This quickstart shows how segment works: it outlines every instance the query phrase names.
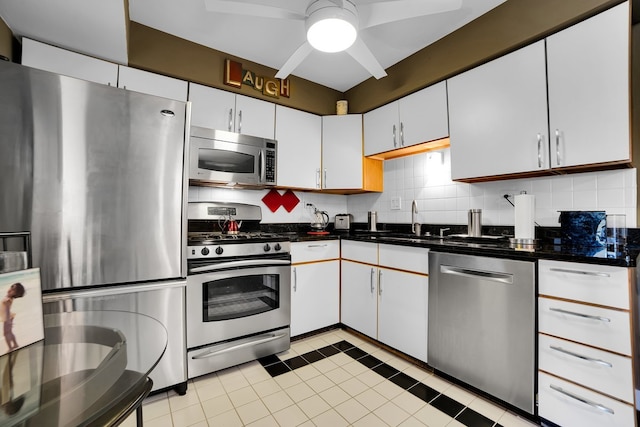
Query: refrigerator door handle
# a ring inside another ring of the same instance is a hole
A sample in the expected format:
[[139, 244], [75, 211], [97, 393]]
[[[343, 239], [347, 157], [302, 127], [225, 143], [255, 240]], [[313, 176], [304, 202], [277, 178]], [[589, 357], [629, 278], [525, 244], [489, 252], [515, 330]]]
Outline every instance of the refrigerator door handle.
[[91, 298], [115, 295], [120, 295], [126, 293], [130, 293], [160, 289], [164, 289], [178, 287], [186, 287], [186, 280], [182, 281], [176, 281], [162, 282], [139, 285], [122, 285], [106, 288], [94, 289], [82, 291], [74, 291], [49, 294], [43, 294], [42, 299], [44, 304], [54, 302], [84, 298]]

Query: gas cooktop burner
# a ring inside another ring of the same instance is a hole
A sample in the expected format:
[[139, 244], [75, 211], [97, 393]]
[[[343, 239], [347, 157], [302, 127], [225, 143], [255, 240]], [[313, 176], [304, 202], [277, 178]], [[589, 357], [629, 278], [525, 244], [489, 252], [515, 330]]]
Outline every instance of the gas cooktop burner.
[[187, 260], [204, 260], [216, 258], [242, 257], [261, 256], [267, 255], [286, 254], [290, 253], [290, 242], [288, 238], [273, 233], [253, 232], [241, 232], [237, 234], [230, 234], [215, 232], [206, 232], [201, 233], [190, 233], [187, 248]]
[[232, 234], [219, 232], [213, 232], [209, 233], [193, 233], [188, 236], [189, 245], [203, 245], [218, 244], [227, 241], [236, 243], [240, 243], [237, 241], [249, 241], [253, 240], [255, 241], [278, 238], [279, 236], [273, 233], [255, 232], [240, 232], [236, 234]]

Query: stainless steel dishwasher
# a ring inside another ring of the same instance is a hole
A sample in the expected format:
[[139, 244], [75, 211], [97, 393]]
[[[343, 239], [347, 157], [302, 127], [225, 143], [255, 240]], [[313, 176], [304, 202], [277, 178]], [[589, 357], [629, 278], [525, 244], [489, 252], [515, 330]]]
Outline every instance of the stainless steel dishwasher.
[[535, 262], [446, 253], [429, 252], [428, 344], [428, 363], [434, 368], [516, 407], [530, 414], [534, 414], [535, 404], [535, 315]]

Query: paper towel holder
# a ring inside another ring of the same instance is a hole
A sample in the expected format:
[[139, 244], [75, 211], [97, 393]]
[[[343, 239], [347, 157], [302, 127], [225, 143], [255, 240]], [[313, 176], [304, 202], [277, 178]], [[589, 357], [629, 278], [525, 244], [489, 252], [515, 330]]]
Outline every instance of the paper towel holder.
[[[517, 250], [533, 251], [540, 240], [535, 238], [517, 238], [513, 237], [509, 239], [511, 249], [514, 248]], [[515, 205], [508, 199], [508, 195], [504, 195], [505, 199], [515, 207]], [[527, 191], [521, 191], [520, 194], [527, 194]], [[534, 220], [534, 226], [539, 226]]]

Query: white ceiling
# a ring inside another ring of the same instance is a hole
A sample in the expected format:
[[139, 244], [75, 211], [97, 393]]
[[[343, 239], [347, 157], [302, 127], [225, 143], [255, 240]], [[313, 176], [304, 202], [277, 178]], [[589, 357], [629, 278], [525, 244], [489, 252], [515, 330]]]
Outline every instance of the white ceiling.
[[[257, 63], [276, 69], [280, 68], [294, 51], [305, 41], [304, 21], [296, 21], [208, 12], [205, 7], [205, 0], [129, 0], [129, 11], [131, 20], [190, 41]], [[123, 64], [127, 64], [124, 0], [0, 0], [0, 15], [17, 36], [24, 36], [76, 51]], [[462, 0], [462, 7], [454, 11], [407, 19], [361, 30], [359, 35], [385, 69], [404, 59], [504, 2], [506, 0]], [[340, 91], [345, 91], [371, 77], [366, 70], [346, 53], [324, 53], [313, 51], [291, 74]], [[240, 2], [256, 3], [289, 9], [303, 13], [313, 0], [234, 0]], [[351, 0], [356, 5], [376, 3], [382, 0]], [[408, 7], [406, 0], [389, 0], [401, 7]], [[432, 0], [409, 0], [423, 2]]]

